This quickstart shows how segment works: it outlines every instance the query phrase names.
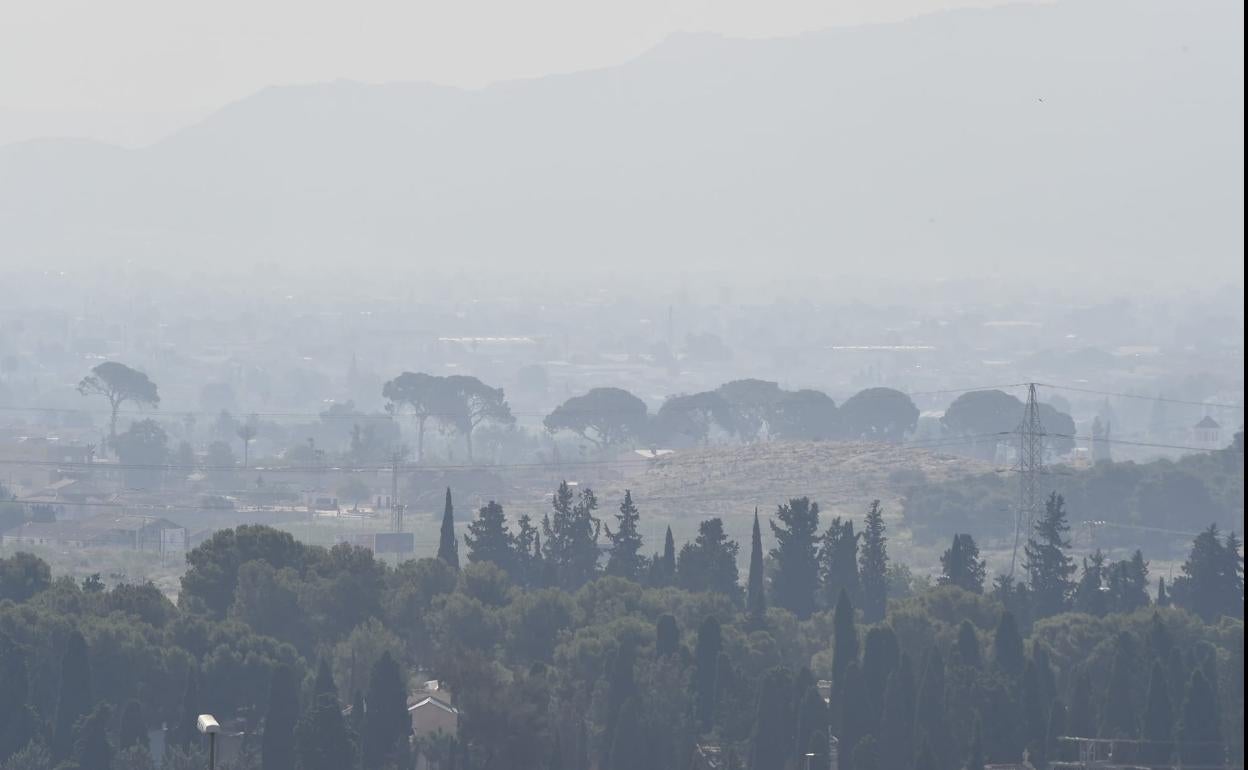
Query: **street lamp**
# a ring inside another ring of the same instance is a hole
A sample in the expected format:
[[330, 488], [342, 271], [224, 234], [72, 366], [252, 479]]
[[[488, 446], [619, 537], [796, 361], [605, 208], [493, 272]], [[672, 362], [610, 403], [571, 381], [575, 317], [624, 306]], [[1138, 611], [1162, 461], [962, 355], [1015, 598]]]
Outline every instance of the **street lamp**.
[[209, 760], [210, 758], [209, 770], [215, 770], [216, 755], [215, 746], [216, 737], [220, 730], [220, 726], [215, 717], [209, 714], [200, 714], [197, 720], [197, 728], [200, 733], [209, 736], [210, 748]]

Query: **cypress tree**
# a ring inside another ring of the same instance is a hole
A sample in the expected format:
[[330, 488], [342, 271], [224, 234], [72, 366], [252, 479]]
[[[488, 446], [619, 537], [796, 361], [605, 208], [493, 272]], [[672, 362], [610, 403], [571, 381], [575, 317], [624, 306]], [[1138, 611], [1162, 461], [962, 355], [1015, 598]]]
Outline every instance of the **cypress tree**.
[[1164, 576], [1158, 578], [1158, 585], [1155, 602], [1158, 607], [1165, 608], [1170, 606], [1170, 598], [1167, 592]]
[[692, 681], [694, 692], [694, 703], [698, 726], [703, 733], [712, 729], [718, 694], [718, 661], [722, 646], [722, 633], [720, 623], [712, 616], [708, 616], [698, 628]]
[[875, 623], [883, 620], [886, 611], [888, 582], [887, 577], [887, 565], [888, 561], [884, 520], [879, 499], [872, 501], [866, 516], [862, 536], [862, 547], [859, 554], [859, 568], [862, 591], [862, 609], [865, 623]]
[[141, 746], [145, 751], [150, 749], [146, 722], [143, 715], [141, 704], [136, 700], [132, 699], [127, 701], [122, 711], [119, 732], [118, 747], [123, 750], [136, 746]]
[[968, 620], [963, 620], [959, 626], [959, 630], [955, 648], [958, 664], [979, 670], [982, 663], [978, 636], [974, 625]]
[[1150, 620], [1150, 626], [1148, 634], [1148, 642], [1149, 650], [1154, 660], [1163, 664], [1168, 663], [1171, 652], [1174, 647], [1173, 640], [1168, 628], [1162, 619], [1159, 612], [1154, 611]]
[[993, 647], [994, 651], [994, 661], [1001, 670], [1011, 677], [1018, 677], [1022, 675], [1025, 663], [1023, 643], [1016, 621], [1012, 613], [1008, 611], [1003, 611], [994, 633]]
[[1026, 665], [1022, 680], [1021, 695], [1023, 718], [1024, 745], [1033, 756], [1039, 757], [1045, 740], [1047, 728], [1047, 715], [1036, 666], [1034, 660], [1029, 660]]
[[792, 677], [787, 669], [773, 668], [764, 674], [761, 681], [757, 713], [751, 743], [750, 770], [783, 770], [794, 756], [792, 700]]
[[1071, 734], [1076, 737], [1089, 738], [1095, 737], [1097, 733], [1097, 721], [1092, 701], [1092, 691], [1090, 674], [1085, 670], [1081, 670], [1076, 676], [1071, 697], [1071, 706], [1069, 711], [1068, 724]]
[[859, 740], [870, 732], [871, 728], [869, 713], [864, 706], [866, 697], [861, 670], [856, 661], [851, 661], [843, 674], [842, 683], [834, 695], [840, 699], [839, 707], [840, 723], [837, 735], [839, 740], [839, 752], [852, 759]]
[[268, 708], [264, 720], [261, 744], [261, 765], [263, 770], [295, 770], [294, 730], [299, 718], [298, 694], [293, 671], [289, 666], [283, 664], [274, 668], [270, 681]]
[[88, 714], [80, 719], [76, 725], [73, 746], [73, 754], [77, 770], [111, 770], [113, 749], [108, 739], [108, 728], [112, 718], [112, 709], [105, 703], [99, 703]]
[[664, 614], [658, 618], [656, 625], [656, 656], [661, 658], [676, 654], [679, 648], [679, 632], [676, 618], [669, 614]]
[[1149, 743], [1145, 746], [1144, 758], [1148, 763], [1160, 765], [1169, 763], [1173, 750], [1174, 715], [1165, 673], [1161, 663], [1154, 660], [1150, 678], [1143, 724], [1142, 738]]
[[1037, 679], [1044, 704], [1049, 705], [1058, 695], [1056, 677], [1050, 662], [1049, 656], [1045, 647], [1037, 640], [1033, 640], [1032, 649], [1032, 658], [1035, 663], [1037, 672]]
[[1112, 660], [1100, 732], [1102, 738], [1135, 738], [1138, 734], [1138, 718], [1134, 700], [1132, 684], [1134, 665], [1134, 646], [1129, 635], [1122, 631], [1117, 637], [1114, 655]]
[[951, 740], [945, 697], [945, 675], [943, 659], [936, 648], [932, 647], [927, 654], [922, 678], [920, 683], [915, 713], [916, 736], [929, 748], [939, 767], [949, 767], [954, 764], [956, 752]]
[[323, 657], [319, 660], [317, 672], [314, 683], [313, 696], [318, 697], [325, 695], [332, 696], [336, 702], [339, 696], [337, 687], [334, 681], [331, 668], [327, 659]]
[[202, 710], [202, 705], [199, 684], [199, 673], [193, 662], [188, 668], [178, 715], [178, 720], [170, 731], [170, 742], [174, 745], [184, 748], [192, 746], [198, 740], [197, 719]]
[[58, 762], [72, 757], [74, 746], [74, 727], [78, 720], [90, 711], [92, 703], [91, 672], [86, 641], [77, 630], [70, 632], [62, 659], [60, 685], [52, 736], [51, 753], [53, 760]]
[[916, 696], [912, 665], [908, 656], [903, 654], [897, 667], [891, 675], [885, 692], [884, 707], [880, 726], [881, 748], [881, 765], [887, 768], [905, 768], [911, 763], [915, 755], [914, 741]]
[[799, 673], [794, 689], [796, 698], [795, 705], [795, 739], [794, 744], [798, 754], [803, 753], [813, 740], [823, 739], [824, 750], [819, 753], [826, 754], [828, 726], [828, 713], [827, 706], [819, 692], [814, 678], [806, 668]]
[[1061, 759], [1063, 747], [1059, 739], [1066, 734], [1066, 719], [1067, 715], [1065, 705], [1058, 699], [1054, 699], [1050, 706], [1046, 736], [1041, 748], [1041, 752], [1037, 758], [1036, 766], [1044, 766], [1048, 761]]
[[[627, 701], [635, 701], [637, 696], [637, 688], [634, 676], [635, 653], [631, 644], [623, 641], [615, 654], [608, 657], [606, 670], [607, 688], [606, 716], [604, 741], [602, 747], [602, 765], [608, 765], [609, 754], [616, 746], [616, 733], [622, 710]], [[634, 724], [634, 730], [639, 729]]]
[[891, 627], [886, 625], [871, 628], [865, 638], [863, 655], [862, 672], [865, 695], [863, 706], [866, 710], [868, 721], [866, 732], [877, 734], [883, 706], [883, 701], [889, 678], [900, 661], [900, 648], [896, 635]]
[[450, 486], [446, 489], [443, 515], [441, 523], [439, 545], [436, 557], [446, 562], [456, 569], [459, 569], [458, 545], [454, 528], [454, 511]]
[[764, 566], [758, 510], [756, 506], [754, 517], [751, 546], [751, 555], [748, 574], [746, 608], [749, 621], [754, 628], [761, 627], [764, 620], [766, 609], [766, 599], [764, 593]]
[[965, 770], [985, 770], [985, 760], [983, 746], [983, 733], [982, 719], [977, 711], [972, 727], [971, 739], [969, 743], [965, 765]]
[[1225, 754], [1215, 693], [1205, 676], [1204, 672], [1198, 668], [1192, 674], [1188, 684], [1178, 731], [1179, 752], [1184, 765], [1218, 765], [1225, 762]]
[[842, 677], [851, 662], [858, 660], [859, 648], [853, 605], [846, 590], [842, 588], [836, 604], [833, 621], [833, 642], [832, 679], [834, 687], [839, 686]]
[[1185, 694], [1189, 678], [1188, 672], [1181, 652], [1176, 646], [1171, 651], [1166, 664], [1166, 672], [1168, 691], [1175, 695], [1171, 705], [1176, 707], [1181, 705], [1180, 697]]
[[387, 650], [371, 667], [365, 702], [366, 708], [361, 736], [363, 770], [381, 770], [391, 764], [402, 766], [406, 757], [407, 739], [412, 727], [408, 713], [405, 680], [398, 664]]
[[35, 731], [35, 718], [32, 707], [28, 705], [29, 685], [25, 656], [19, 647], [0, 630], [0, 763], [27, 745]]
[[769, 522], [777, 546], [770, 551], [777, 567], [772, 583], [773, 599], [775, 604], [792, 612], [800, 619], [806, 619], [813, 613], [819, 584], [818, 541], [819, 508], [806, 497], [792, 499], [777, 508], [776, 517], [780, 523]]
[[674, 580], [676, 569], [676, 550], [674, 542], [674, 538], [670, 526], [668, 526], [665, 533], [664, 550], [661, 559], [661, 571], [666, 581], [665, 585], [669, 585]]
[[611, 543], [610, 553], [605, 570], [607, 574], [635, 581], [641, 578], [645, 560], [641, 550], [643, 544], [639, 529], [639, 513], [631, 497], [631, 491], [626, 490], [617, 515], [617, 527], [614, 533], [608, 529], [606, 534]]
[[607, 761], [602, 765], [609, 770], [646, 770], [646, 743], [642, 730], [639, 704], [635, 696], [630, 695], [621, 703], [613, 734], [609, 734], [610, 742]]
[[313, 703], [300, 719], [295, 729], [295, 742], [299, 770], [341, 770], [354, 767], [355, 748], [353, 739], [343, 719], [336, 695], [323, 693], [314, 699]]

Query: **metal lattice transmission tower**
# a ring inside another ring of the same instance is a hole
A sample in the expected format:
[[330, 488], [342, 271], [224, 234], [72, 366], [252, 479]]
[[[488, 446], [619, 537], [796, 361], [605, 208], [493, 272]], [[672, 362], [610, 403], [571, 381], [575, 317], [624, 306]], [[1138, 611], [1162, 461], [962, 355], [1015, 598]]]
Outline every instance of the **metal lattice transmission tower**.
[[1040, 477], [1043, 473], [1044, 445], [1045, 433], [1040, 418], [1035, 383], [1029, 383], [1027, 400], [1022, 421], [1016, 430], [1019, 437], [1019, 452], [1017, 469], [1019, 481], [1019, 497], [1013, 550], [1011, 560], [1010, 576], [1014, 574], [1020, 537], [1024, 533], [1030, 533], [1040, 505]]

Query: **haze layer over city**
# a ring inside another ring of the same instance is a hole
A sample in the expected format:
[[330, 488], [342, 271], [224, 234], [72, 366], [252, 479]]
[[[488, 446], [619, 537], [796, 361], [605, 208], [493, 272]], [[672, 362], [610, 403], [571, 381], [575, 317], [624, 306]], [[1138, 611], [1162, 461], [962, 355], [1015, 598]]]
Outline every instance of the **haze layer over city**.
[[0, 532], [0, 770], [687, 770], [929, 770], [1243, 768], [1243, 5], [1225, 0], [1125, 0], [571, 4], [228, 3], [178, 8], [145, 0], [0, 4]]

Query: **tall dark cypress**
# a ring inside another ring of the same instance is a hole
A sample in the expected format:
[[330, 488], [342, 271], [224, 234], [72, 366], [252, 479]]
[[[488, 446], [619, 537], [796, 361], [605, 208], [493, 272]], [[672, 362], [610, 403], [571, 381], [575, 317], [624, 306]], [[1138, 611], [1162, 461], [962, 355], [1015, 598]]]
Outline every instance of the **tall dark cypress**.
[[[602, 746], [602, 765], [615, 767], [616, 763], [611, 761], [610, 753], [616, 749], [616, 733], [625, 703], [631, 701], [636, 705], [637, 687], [634, 676], [635, 660], [635, 651], [630, 642], [623, 642], [613, 656], [609, 656], [605, 673], [607, 681], [607, 696], [604, 738]], [[640, 729], [636, 723], [629, 728], [634, 731]]]
[[793, 730], [792, 695], [793, 677], [787, 669], [773, 668], [766, 672], [761, 679], [757, 715], [751, 740], [750, 770], [783, 770], [793, 758], [795, 751]]
[[70, 632], [62, 658], [60, 684], [50, 749], [53, 760], [58, 762], [69, 758], [73, 755], [74, 743], [74, 727], [77, 721], [91, 710], [92, 700], [91, 672], [86, 641], [77, 630]]
[[29, 703], [29, 682], [25, 656], [20, 648], [9, 639], [4, 633], [0, 631], [0, 763], [4, 762], [9, 756], [23, 748], [34, 735], [36, 718]]
[[762, 625], [766, 610], [766, 599], [764, 593], [764, 566], [760, 524], [757, 506], [755, 510], [752, 534], [751, 553], [748, 576], [746, 605], [748, 620], [752, 626], [757, 627]]
[[828, 729], [828, 712], [826, 704], [818, 691], [817, 684], [808, 669], [803, 669], [797, 676], [794, 687], [795, 703], [795, 734], [794, 747], [799, 755], [809, 747], [813, 740], [822, 740], [824, 748], [822, 753], [826, 753]]
[[318, 698], [322, 696], [331, 696], [337, 702], [339, 695], [336, 684], [334, 681], [332, 671], [326, 658], [321, 658], [318, 663], [318, 667], [314, 683], [313, 695]]
[[177, 721], [170, 731], [170, 741], [174, 746], [187, 747], [193, 745], [198, 738], [197, 721], [198, 716], [202, 711], [202, 704], [200, 692], [199, 671], [193, 662], [187, 670]]
[[994, 661], [1001, 670], [1011, 677], [1020, 677], [1023, 672], [1025, 661], [1022, 638], [1013, 614], [1008, 611], [1003, 611], [995, 631], [993, 643], [994, 653]]
[[1174, 715], [1164, 668], [1159, 661], [1154, 661], [1150, 677], [1141, 737], [1146, 741], [1144, 760], [1152, 764], [1160, 765], [1169, 763], [1173, 752]]
[[842, 589], [836, 602], [833, 621], [833, 644], [832, 679], [834, 687], [838, 685], [850, 662], [857, 661], [859, 653], [859, 646], [853, 606], [846, 589]]
[[668, 526], [665, 533], [664, 548], [661, 554], [656, 553], [651, 560], [649, 580], [650, 584], [655, 587], [663, 587], [670, 586], [674, 583], [676, 575], [677, 559], [674, 538], [670, 526]]
[[1054, 699], [1050, 705], [1045, 740], [1041, 748], [1041, 752], [1034, 763], [1038, 766], [1043, 766], [1049, 762], [1062, 759], [1063, 746], [1060, 738], [1066, 735], [1066, 728], [1067, 714], [1065, 706], [1060, 699]]
[[845, 671], [839, 691], [833, 694], [840, 700], [839, 712], [840, 722], [838, 726], [839, 752], [852, 759], [859, 740], [870, 733], [872, 728], [870, 716], [864, 705], [866, 697], [861, 669], [856, 661], [851, 661]]
[[722, 633], [720, 623], [712, 616], [708, 616], [699, 627], [695, 649], [693, 679], [694, 703], [698, 726], [703, 733], [712, 729], [718, 694], [718, 661], [722, 646]]
[[967, 756], [964, 766], [964, 770], [985, 770], [985, 758], [983, 744], [983, 732], [982, 717], [977, 713], [973, 723], [971, 736], [967, 751]]
[[887, 601], [887, 565], [888, 561], [884, 519], [879, 499], [872, 502], [866, 516], [862, 536], [862, 544], [859, 555], [859, 566], [862, 595], [862, 609], [865, 623], [875, 623], [884, 619]]
[[1092, 687], [1090, 675], [1086, 670], [1080, 670], [1075, 678], [1071, 696], [1068, 720], [1068, 725], [1071, 735], [1076, 737], [1091, 738], [1096, 737], [1097, 731], [1097, 721], [1092, 700]]
[[977, 669], [982, 666], [982, 659], [977, 631], [972, 623], [968, 620], [963, 620], [960, 624], [955, 648], [956, 662], [961, 665]]
[[1138, 716], [1134, 700], [1133, 686], [1134, 656], [1134, 644], [1131, 637], [1123, 631], [1118, 635], [1110, 671], [1101, 723], [1100, 737], [1113, 738], [1135, 738], [1138, 734]]
[[450, 486], [446, 490], [443, 516], [441, 522], [440, 537], [437, 558], [446, 562], [456, 569], [459, 569], [458, 545], [454, 528], [454, 511]]
[[264, 720], [261, 744], [261, 763], [263, 770], [294, 770], [295, 764], [294, 730], [299, 718], [299, 705], [297, 688], [293, 671], [289, 666], [283, 664], [274, 668], [270, 681], [268, 708]]
[[952, 767], [956, 760], [956, 749], [951, 738], [945, 696], [945, 673], [943, 660], [938, 650], [932, 646], [927, 654], [916, 703], [915, 718], [916, 739], [929, 748], [939, 767]]
[[1024, 744], [1033, 756], [1039, 757], [1047, 731], [1047, 716], [1046, 703], [1042, 694], [1035, 660], [1028, 660], [1022, 678], [1021, 694], [1023, 721]]
[[365, 714], [361, 737], [361, 754], [363, 770], [379, 770], [394, 765], [403, 767], [407, 756], [407, 737], [412, 729], [408, 713], [405, 680], [399, 665], [387, 650], [371, 668], [365, 702]]
[[609, 770], [643, 770], [646, 766], [646, 746], [641, 723], [640, 704], [635, 696], [629, 695], [620, 706], [613, 732], [608, 735], [609, 745], [607, 753], [607, 759], [601, 766]]
[[656, 657], [662, 658], [677, 653], [679, 648], [679, 629], [675, 617], [669, 614], [664, 614], [658, 618], [656, 625]]
[[891, 627], [884, 625], [873, 627], [868, 631], [863, 646], [862, 673], [865, 692], [862, 706], [865, 710], [868, 722], [865, 732], [877, 734], [883, 706], [884, 697], [889, 678], [900, 661], [900, 647], [895, 633]]
[[884, 706], [880, 725], [881, 749], [881, 766], [887, 768], [904, 768], [910, 766], [915, 755], [914, 730], [916, 695], [912, 665], [908, 656], [903, 654], [897, 667], [890, 677], [885, 693]]
[[111, 770], [113, 749], [108, 739], [108, 731], [112, 718], [112, 711], [108, 703], [99, 703], [85, 716], [80, 719], [75, 730], [73, 746], [74, 767], [78, 770]]
[[302, 770], [339, 770], [355, 767], [355, 747], [353, 738], [347, 728], [336, 696], [328, 693], [318, 695], [296, 725], [295, 740], [298, 767]]
[[123, 750], [136, 746], [141, 746], [144, 750], [149, 749], [149, 740], [146, 722], [139, 701], [131, 699], [123, 707], [119, 729], [118, 746]]
[[1201, 669], [1197, 668], [1192, 674], [1188, 684], [1178, 730], [1179, 753], [1184, 765], [1219, 765], [1225, 762], [1225, 754], [1215, 693]]

